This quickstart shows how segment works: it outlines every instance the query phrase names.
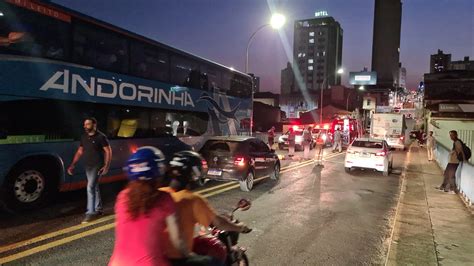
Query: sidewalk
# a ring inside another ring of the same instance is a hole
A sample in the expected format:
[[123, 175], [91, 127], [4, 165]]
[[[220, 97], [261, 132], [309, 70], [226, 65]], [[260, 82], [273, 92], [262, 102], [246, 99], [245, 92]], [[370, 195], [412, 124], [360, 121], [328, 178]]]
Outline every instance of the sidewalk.
[[394, 234], [389, 252], [388, 265], [474, 265], [474, 217], [464, 204], [458, 195], [449, 195], [434, 188], [442, 183], [443, 172], [435, 162], [428, 162], [425, 148], [421, 149], [417, 146], [411, 146], [408, 158], [408, 164], [405, 179], [405, 185], [402, 189], [398, 212], [395, 223]]

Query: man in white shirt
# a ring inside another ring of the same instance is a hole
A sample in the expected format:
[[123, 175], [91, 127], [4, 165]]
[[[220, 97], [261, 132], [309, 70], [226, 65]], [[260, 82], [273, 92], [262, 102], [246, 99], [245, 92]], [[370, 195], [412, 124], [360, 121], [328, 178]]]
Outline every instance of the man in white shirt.
[[434, 157], [434, 151], [436, 144], [436, 140], [433, 135], [433, 131], [429, 131], [429, 135], [427, 136], [425, 140], [427, 149], [428, 159], [430, 161], [432, 161]]

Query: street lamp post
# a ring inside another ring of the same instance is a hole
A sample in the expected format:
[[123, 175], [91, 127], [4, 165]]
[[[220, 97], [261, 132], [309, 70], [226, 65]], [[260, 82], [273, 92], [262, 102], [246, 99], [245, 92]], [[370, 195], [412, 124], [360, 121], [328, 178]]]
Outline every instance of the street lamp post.
[[344, 72], [343, 68], [339, 68], [336, 73], [331, 74], [324, 78], [322, 83], [321, 84], [320, 92], [321, 90], [320, 100], [320, 123], [323, 123], [323, 97], [324, 99], [323, 90], [324, 86], [327, 81], [328, 78], [331, 77], [336, 74], [343, 74]]
[[[248, 74], [249, 72], [249, 49], [252, 42], [257, 33], [259, 32], [268, 26], [270, 26], [275, 29], [279, 29], [285, 24], [286, 20], [285, 16], [282, 15], [282, 14], [277, 13], [273, 14], [269, 23], [262, 25], [255, 30], [249, 38], [246, 49], [245, 69], [245, 73]], [[254, 94], [254, 90], [253, 79], [252, 82], [251, 104], [250, 134], [251, 136], [253, 133], [253, 108]]]

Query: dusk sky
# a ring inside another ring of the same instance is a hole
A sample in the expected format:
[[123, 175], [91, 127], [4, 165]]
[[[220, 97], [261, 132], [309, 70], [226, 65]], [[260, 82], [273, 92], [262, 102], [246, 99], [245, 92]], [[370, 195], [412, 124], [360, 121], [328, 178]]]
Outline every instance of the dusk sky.
[[[280, 33], [268, 28], [258, 34], [250, 50], [250, 71], [261, 77], [261, 90], [280, 93], [280, 72], [291, 59], [292, 51], [294, 20], [314, 17], [315, 11], [325, 10], [339, 22], [344, 30], [343, 55], [343, 66], [346, 72], [342, 82], [347, 85], [347, 72], [361, 70], [365, 67], [371, 68], [374, 0], [202, 0], [90, 0], [86, 1], [68, 0], [54, 0], [58, 3], [78, 11], [183, 50], [237, 69], [244, 71], [245, 51], [248, 39], [259, 26], [268, 22], [272, 11], [277, 11], [287, 16], [287, 23]], [[401, 62], [407, 69], [408, 88], [415, 88], [424, 74], [429, 71], [429, 55], [437, 52], [438, 48], [452, 54], [452, 60], [460, 60], [465, 56], [470, 56], [474, 61], [474, 0], [404, 0], [403, 5], [401, 44]]]

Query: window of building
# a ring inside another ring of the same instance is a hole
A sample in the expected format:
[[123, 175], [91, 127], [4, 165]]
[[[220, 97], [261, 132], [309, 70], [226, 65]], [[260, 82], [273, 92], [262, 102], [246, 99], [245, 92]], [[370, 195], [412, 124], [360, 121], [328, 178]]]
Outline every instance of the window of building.
[[69, 57], [69, 41], [70, 37], [69, 24], [65, 22], [44, 15], [11, 5], [4, 5], [2, 0], [0, 4], [2, 16], [0, 16], [0, 53], [18, 54], [31, 56], [44, 57], [55, 59], [64, 59]]
[[314, 43], [314, 39], [312, 37], [310, 40], [309, 38], [309, 43], [313, 44]]
[[325, 38], [318, 38], [318, 42], [323, 43], [321, 42], [325, 42]]
[[308, 88], [306, 89], [312, 89], [313, 85], [312, 87], [312, 83], [307, 83], [306, 87]]
[[313, 64], [314, 60], [312, 59], [308, 59], [308, 63], [311, 64]]
[[78, 21], [75, 26], [73, 46], [73, 57], [74, 61], [84, 65], [91, 66], [111, 71], [124, 73], [128, 72], [128, 64], [129, 60], [128, 51], [128, 44], [126, 39], [113, 32]]
[[320, 36], [322, 36], [324, 33], [321, 31], [319, 31], [318, 34]]
[[313, 66], [311, 64], [309, 67], [308, 65], [308, 70], [313, 70]]
[[167, 52], [159, 48], [136, 41], [131, 43], [131, 73], [134, 75], [145, 78], [167, 82], [169, 81], [169, 58]]
[[309, 36], [311, 37], [315, 36], [315, 32], [309, 32]]

